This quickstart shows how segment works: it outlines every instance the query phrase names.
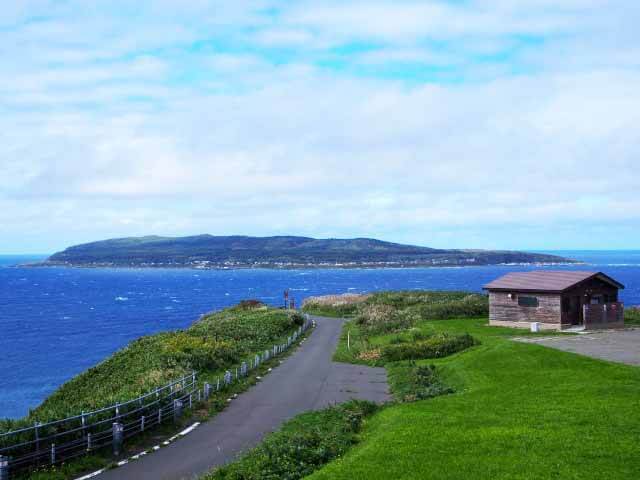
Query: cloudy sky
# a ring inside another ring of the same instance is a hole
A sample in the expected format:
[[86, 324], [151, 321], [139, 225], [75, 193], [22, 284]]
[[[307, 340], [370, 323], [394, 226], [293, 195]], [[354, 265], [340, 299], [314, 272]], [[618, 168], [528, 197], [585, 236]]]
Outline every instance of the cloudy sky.
[[0, 11], [0, 253], [51, 252], [75, 243], [113, 237], [152, 234], [298, 234], [328, 237], [369, 236], [436, 247], [539, 249], [640, 247], [640, 3], [635, 0], [465, 0], [274, 1], [264, 0], [37, 1], [11, 0]]

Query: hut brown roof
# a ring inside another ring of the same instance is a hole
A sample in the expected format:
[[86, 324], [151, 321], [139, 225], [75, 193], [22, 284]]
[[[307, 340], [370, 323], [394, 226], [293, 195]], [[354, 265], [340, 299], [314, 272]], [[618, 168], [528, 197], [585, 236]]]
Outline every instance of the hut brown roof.
[[581, 271], [560, 271], [540, 270], [542, 271], [516, 272], [509, 273], [487, 284], [483, 288], [486, 290], [505, 290], [539, 292], [562, 292], [582, 282], [593, 278], [597, 278], [618, 288], [623, 289], [623, 285], [601, 272]]

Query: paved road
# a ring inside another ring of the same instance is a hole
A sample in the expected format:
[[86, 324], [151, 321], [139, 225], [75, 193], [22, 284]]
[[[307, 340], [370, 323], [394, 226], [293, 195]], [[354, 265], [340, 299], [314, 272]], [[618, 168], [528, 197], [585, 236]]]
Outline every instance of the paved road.
[[577, 335], [565, 335], [550, 337], [527, 337], [518, 339], [518, 341], [541, 344], [549, 347], [611, 361], [635, 365], [640, 365], [640, 328], [631, 330], [626, 330], [599, 332]]
[[103, 480], [169, 480], [190, 479], [209, 470], [232, 460], [240, 453], [257, 444], [266, 434], [275, 430], [286, 420], [302, 412], [357, 398], [381, 402], [389, 399], [385, 369], [333, 363], [331, 357], [339, 338], [343, 320], [316, 317], [317, 327], [306, 342], [258, 384], [239, 396], [230, 406], [210, 421], [203, 424], [184, 438], [152, 454], [119, 468], [103, 473], [99, 478]]

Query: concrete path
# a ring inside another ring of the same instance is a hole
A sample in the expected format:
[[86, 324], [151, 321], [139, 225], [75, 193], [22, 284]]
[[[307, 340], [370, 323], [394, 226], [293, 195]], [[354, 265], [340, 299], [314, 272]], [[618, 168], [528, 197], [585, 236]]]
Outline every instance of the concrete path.
[[539, 344], [571, 352], [606, 360], [634, 365], [640, 365], [640, 329], [630, 329], [626, 330], [615, 330], [573, 335], [563, 335], [551, 337], [526, 337], [517, 339], [518, 341]]
[[386, 372], [383, 368], [373, 368], [332, 362], [331, 358], [339, 339], [343, 320], [314, 317], [318, 325], [306, 342], [259, 383], [241, 395], [212, 420], [201, 425], [186, 437], [154, 453], [119, 468], [105, 472], [99, 478], [105, 480], [169, 480], [192, 479], [212, 468], [229, 462], [242, 452], [257, 444], [267, 434], [277, 429], [285, 421], [300, 413], [356, 398], [382, 402], [389, 400]]

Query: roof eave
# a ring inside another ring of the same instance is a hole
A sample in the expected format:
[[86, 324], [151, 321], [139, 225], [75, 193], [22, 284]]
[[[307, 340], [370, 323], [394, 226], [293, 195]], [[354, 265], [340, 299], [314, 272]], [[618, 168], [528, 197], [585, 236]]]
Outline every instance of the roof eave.
[[564, 290], [556, 290], [534, 289], [513, 288], [499, 287], [483, 287], [483, 291], [484, 290], [491, 292], [493, 291], [498, 292], [514, 292], [535, 293], [558, 294], [564, 293]]

